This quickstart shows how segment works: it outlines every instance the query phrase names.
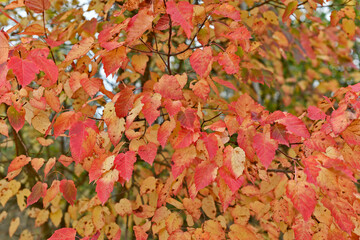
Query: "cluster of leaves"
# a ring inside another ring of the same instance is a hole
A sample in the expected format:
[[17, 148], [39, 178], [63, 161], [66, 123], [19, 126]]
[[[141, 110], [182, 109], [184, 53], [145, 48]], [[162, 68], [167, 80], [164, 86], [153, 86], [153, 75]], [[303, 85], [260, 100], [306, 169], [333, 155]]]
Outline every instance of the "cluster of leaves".
[[[322, 0], [242, 1], [147, 1], [127, 0], [91, 1], [87, 10], [96, 12], [96, 17], [86, 21], [82, 7], [67, 6], [63, 1], [36, 0], [18, 1], [2, 6], [0, 20], [11, 27], [0, 32], [0, 125], [2, 160], [0, 187], [1, 221], [9, 221], [9, 236], [21, 239], [74, 239], [77, 235], [84, 239], [205, 239], [357, 239], [360, 235], [360, 197], [356, 185], [360, 168], [360, 84], [356, 64], [356, 38], [359, 34], [359, 9], [356, 1], [335, 2], [330, 6]], [[331, 9], [330, 21], [320, 15], [323, 7]], [[115, 79], [117, 83], [112, 85], [106, 79]]]

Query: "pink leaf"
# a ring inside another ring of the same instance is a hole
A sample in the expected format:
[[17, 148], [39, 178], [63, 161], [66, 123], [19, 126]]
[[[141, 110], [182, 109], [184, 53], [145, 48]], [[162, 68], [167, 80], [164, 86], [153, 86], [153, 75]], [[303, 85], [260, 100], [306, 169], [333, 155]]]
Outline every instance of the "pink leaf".
[[181, 26], [184, 30], [186, 34], [188, 39], [190, 38], [191, 34], [191, 30], [193, 29], [192, 22], [193, 9], [193, 5], [186, 1], [181, 1], [177, 4], [173, 1], [168, 1], [166, 4], [166, 11], [171, 17], [172, 21], [177, 24], [181, 25]]
[[199, 49], [195, 50], [191, 56], [190, 59], [190, 63], [192, 67], [195, 71], [201, 77], [207, 77], [209, 74], [211, 70], [213, 60], [212, 51], [211, 47], [204, 47], [204, 49], [203, 50]]
[[179, 100], [183, 99], [182, 87], [181, 86], [177, 80], [175, 76], [171, 76], [164, 74], [154, 86], [154, 90], [155, 92], [160, 94], [163, 98], [168, 98], [174, 100]]
[[140, 146], [138, 150], [138, 153], [141, 158], [142, 159], [146, 162], [152, 165], [157, 153], [158, 146], [154, 143], [151, 142], [145, 145]]
[[324, 120], [326, 118], [326, 114], [321, 110], [318, 108], [314, 106], [309, 106], [307, 110], [308, 114], [308, 117], [313, 120]]
[[134, 165], [134, 164], [136, 161], [136, 153], [132, 151], [128, 151], [125, 153], [121, 153], [118, 155], [116, 157], [114, 161], [116, 168], [119, 172], [120, 176], [126, 180], [127, 181], [129, 181], [133, 173]]
[[47, 187], [47, 184], [39, 181], [32, 187], [32, 189], [31, 193], [27, 199], [27, 206], [29, 206], [37, 202], [40, 198], [40, 197], [45, 196]]
[[306, 126], [303, 122], [302, 120], [301, 120], [297, 117], [291, 114], [287, 113], [285, 117], [277, 121], [286, 126], [287, 131], [288, 131], [298, 136], [305, 138], [309, 138], [310, 136], [309, 132]]
[[278, 143], [265, 134], [259, 133], [258, 133], [254, 136], [253, 140], [253, 143], [256, 153], [260, 160], [263, 165], [267, 168], [269, 167], [271, 163], [275, 156], [275, 151], [276, 151], [278, 147]]
[[28, 60], [24, 60], [16, 56], [13, 56], [8, 63], [8, 68], [13, 70], [14, 74], [15, 74], [20, 85], [25, 86], [26, 86], [31, 83], [39, 72], [39, 69], [36, 64], [32, 61]]
[[213, 163], [207, 161], [203, 161], [195, 168], [194, 179], [197, 192], [198, 191], [204, 188], [214, 181], [217, 175], [217, 173], [218, 167]]
[[301, 213], [305, 221], [309, 220], [314, 210], [317, 203], [316, 194], [315, 190], [311, 187], [309, 183], [305, 182], [297, 182], [293, 180], [290, 180], [287, 185], [286, 190], [286, 194], [291, 200], [295, 208], [296, 209]]
[[114, 184], [118, 179], [119, 175], [119, 171], [115, 169], [112, 170], [104, 174], [96, 183], [96, 190], [99, 200], [104, 204], [108, 199], [113, 190]]
[[75, 240], [76, 234], [76, 230], [72, 228], [63, 228], [56, 230], [53, 235], [49, 238], [47, 239], [50, 240]]
[[51, 5], [50, 4], [49, 0], [28, 0], [26, 1], [25, 2], [25, 6], [32, 10], [36, 13], [41, 13], [45, 10], [49, 9]]
[[62, 192], [64, 197], [66, 201], [72, 205], [74, 204], [74, 202], [76, 199], [77, 190], [73, 181], [74, 180], [70, 180], [62, 179], [60, 183], [60, 192]]
[[227, 74], [233, 74], [238, 73], [238, 72], [240, 68], [239, 63], [240, 65], [240, 56], [239, 58], [236, 54], [230, 53], [225, 52], [225, 53], [220, 52], [218, 56], [218, 61], [219, 63], [224, 69]]
[[74, 124], [71, 128], [69, 132], [70, 138], [70, 149], [75, 163], [79, 163], [81, 161], [86, 157], [90, 156], [93, 150], [93, 148], [96, 142], [96, 131], [98, 131], [94, 120], [88, 119], [87, 120], [83, 122], [79, 121]]

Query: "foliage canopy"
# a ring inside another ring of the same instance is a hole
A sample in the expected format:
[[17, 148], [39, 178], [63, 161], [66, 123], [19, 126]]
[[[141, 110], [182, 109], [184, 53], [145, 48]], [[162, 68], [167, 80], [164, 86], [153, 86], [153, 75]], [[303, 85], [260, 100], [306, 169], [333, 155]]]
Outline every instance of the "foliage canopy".
[[0, 136], [1, 143], [0, 220], [8, 230], [2, 239], [16, 237], [20, 239], [213, 239], [297, 239], [360, 239], [360, 197], [356, 184], [360, 176], [360, 109], [359, 38], [360, 6], [356, 0], [304, 0], [223, 0], [185, 1], [163, 0], [94, 0], [87, 2], [52, 0], [17, 0], [10, 2], [2, 1], [0, 22], [5, 28], [0, 31]]

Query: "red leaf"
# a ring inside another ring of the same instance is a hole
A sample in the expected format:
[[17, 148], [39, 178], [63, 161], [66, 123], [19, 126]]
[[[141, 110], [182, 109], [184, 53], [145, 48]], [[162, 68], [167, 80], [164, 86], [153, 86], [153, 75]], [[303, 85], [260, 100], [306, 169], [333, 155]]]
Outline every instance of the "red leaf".
[[351, 123], [344, 108], [340, 108], [332, 112], [330, 120], [330, 123], [334, 133], [335, 134], [337, 135], [344, 131], [350, 124]]
[[117, 100], [116, 99], [115, 108], [116, 114], [119, 118], [126, 117], [128, 114], [133, 105], [134, 97], [133, 93], [131, 89], [127, 87], [126, 87], [120, 91], [120, 94]]
[[213, 77], [212, 80], [222, 85], [235, 91], [239, 91], [236, 88], [231, 82], [227, 81], [224, 80], [217, 77]]
[[36, 13], [41, 13], [45, 10], [49, 9], [51, 5], [50, 4], [49, 0], [28, 0], [26, 1], [25, 2], [25, 6], [32, 10]]
[[58, 68], [55, 63], [51, 60], [46, 58], [49, 54], [49, 49], [45, 48], [41, 48], [43, 49], [33, 49], [28, 56], [27, 59], [31, 60], [36, 64], [38, 68], [44, 72], [51, 81], [52, 84], [56, 83], [56, 82], [58, 78]]
[[230, 18], [236, 21], [240, 21], [241, 20], [241, 16], [239, 11], [233, 6], [227, 3], [223, 3], [219, 5], [221, 6], [216, 7], [216, 10], [213, 11], [213, 13], [218, 15], [222, 15], [228, 18]]
[[223, 167], [222, 166], [219, 170], [219, 174], [223, 180], [224, 180], [226, 184], [230, 189], [232, 193], [234, 193], [238, 191], [241, 186], [245, 181], [245, 178], [242, 176], [241, 176], [237, 179], [234, 178], [232, 174]]
[[295, 208], [296, 209], [301, 213], [305, 221], [309, 220], [314, 210], [317, 203], [316, 194], [315, 190], [306, 182], [297, 182], [293, 180], [290, 180], [287, 185], [286, 190], [286, 194], [291, 200]]
[[114, 184], [118, 179], [119, 177], [119, 171], [115, 169], [112, 170], [104, 174], [96, 183], [96, 190], [99, 200], [104, 204], [108, 199], [113, 190]]
[[125, 153], [121, 153], [118, 155], [116, 157], [114, 161], [116, 168], [119, 172], [119, 175], [127, 181], [129, 181], [132, 175], [134, 167], [134, 163], [136, 162], [136, 153], [132, 151], [128, 151]]
[[31, 158], [24, 155], [20, 155], [20, 156], [15, 157], [15, 159], [11, 161], [11, 162], [8, 168], [8, 172], [11, 172], [21, 168], [26, 165], [31, 161]]
[[218, 61], [221, 66], [223, 66], [224, 69], [227, 74], [237, 74], [240, 68], [239, 63], [240, 65], [240, 56], [239, 58], [236, 54], [230, 53], [225, 52], [225, 53], [220, 52], [218, 56]]
[[85, 122], [80, 121], [76, 122], [70, 129], [69, 133], [70, 139], [70, 149], [75, 163], [79, 163], [81, 161], [86, 157], [90, 156], [93, 150], [93, 148], [96, 142], [96, 133], [98, 130], [95, 121], [88, 118]]
[[175, 115], [181, 110], [182, 104], [180, 100], [173, 101], [167, 98], [167, 99], [164, 100], [164, 103], [166, 110], [170, 116], [171, 117], [175, 116]]
[[293, 14], [296, 9], [297, 9], [298, 3], [297, 1], [293, 1], [289, 3], [286, 8], [284, 14], [283, 12], [282, 21], [285, 22], [289, 19], [289, 18], [291, 14]]
[[296, 240], [311, 240], [312, 238], [313, 232], [311, 228], [314, 224], [313, 221], [304, 221], [304, 220], [300, 218], [296, 218], [296, 219], [293, 225], [292, 224], [292, 229], [294, 229], [295, 239]]
[[155, 120], [160, 116], [160, 110], [158, 109], [161, 105], [161, 95], [156, 93], [152, 96], [149, 94], [144, 95], [143, 99], [141, 100], [144, 105], [142, 109], [142, 111], [146, 120], [149, 124], [150, 125], [152, 125]]
[[196, 114], [197, 110], [189, 108], [187, 108], [184, 113], [181, 111], [178, 115], [178, 121], [180, 122], [181, 126], [187, 129], [194, 131], [195, 126], [197, 125], [196, 122], [198, 122], [197, 116]]
[[277, 121], [280, 123], [286, 126], [286, 129], [290, 132], [298, 136], [305, 138], [309, 138], [310, 136], [309, 132], [306, 126], [303, 122], [302, 120], [301, 120], [297, 117], [291, 114], [287, 113], [285, 117]]
[[84, 90], [88, 93], [90, 97], [94, 97], [94, 95], [98, 92], [99, 92], [100, 87], [104, 84], [103, 83], [102, 79], [97, 78], [93, 78], [87, 79], [89, 78], [84, 78], [80, 80], [80, 82]]
[[39, 72], [39, 69], [36, 64], [32, 61], [28, 60], [24, 60], [16, 56], [13, 56], [8, 63], [8, 68], [13, 70], [14, 74], [15, 74], [20, 85], [25, 86], [26, 86], [31, 83]]
[[193, 9], [193, 5], [186, 1], [181, 1], [177, 4], [173, 1], [168, 1], [166, 4], [166, 13], [170, 15], [173, 22], [180, 25], [184, 30], [186, 34], [188, 39], [190, 38], [191, 34], [191, 30], [193, 29], [192, 22]]
[[314, 132], [309, 139], [305, 140], [304, 143], [305, 146], [311, 149], [323, 152], [326, 152], [326, 149], [330, 146], [336, 146], [336, 141], [331, 137], [323, 132]]
[[176, 125], [175, 121], [171, 120], [173, 121], [165, 121], [160, 127], [157, 134], [157, 139], [162, 147], [164, 148], [166, 144], [169, 137], [174, 129]]
[[276, 151], [278, 147], [278, 143], [277, 142], [266, 135], [261, 133], [258, 133], [254, 136], [253, 141], [253, 145], [255, 149], [256, 153], [259, 158], [261, 162], [265, 167], [267, 169], [270, 165], [275, 156], [275, 151]]
[[25, 122], [25, 111], [22, 107], [19, 113], [13, 106], [10, 106], [7, 111], [7, 115], [9, 119], [10, 125], [14, 128], [16, 132], [20, 132], [18, 131], [24, 126]]
[[321, 169], [320, 167], [321, 167], [318, 161], [316, 156], [311, 156], [309, 157], [301, 160], [304, 165], [304, 171], [307, 176], [307, 181], [316, 185], [317, 185], [317, 176], [318, 176]]
[[83, 39], [79, 42], [74, 45], [67, 55], [65, 59], [65, 61], [72, 61], [86, 54], [92, 47], [94, 43], [94, 39], [92, 37], [88, 37]]
[[218, 140], [215, 134], [210, 134], [207, 136], [204, 134], [202, 138], [203, 140], [209, 155], [210, 160], [212, 160], [216, 155], [218, 148]]
[[247, 28], [245, 26], [241, 26], [241, 27], [233, 29], [226, 35], [225, 36], [233, 41], [247, 41], [251, 38], [251, 34]]
[[80, 113], [76, 113], [72, 111], [68, 111], [70, 112], [66, 112], [62, 113], [57, 117], [55, 122], [53, 126], [54, 130], [53, 136], [56, 138], [70, 128], [71, 128], [74, 123], [78, 121], [82, 114]]
[[47, 239], [50, 240], [75, 240], [76, 234], [76, 230], [72, 228], [63, 228], [56, 230], [53, 235], [49, 238]]
[[127, 59], [126, 51], [126, 47], [122, 46], [119, 47], [114, 49], [103, 54], [102, 55], [102, 61], [104, 68], [105, 73], [107, 77], [111, 74], [115, 73], [123, 64]]
[[189, 166], [195, 158], [197, 154], [196, 149], [194, 145], [192, 145], [186, 148], [176, 149], [172, 156], [171, 162], [172, 161], [173, 162], [172, 169], [173, 176], [175, 177], [175, 178], [179, 176], [186, 167], [190, 167]]
[[197, 192], [198, 191], [204, 188], [214, 181], [217, 175], [217, 173], [218, 167], [213, 163], [207, 161], [203, 161], [195, 168], [194, 179]]
[[8, 37], [6, 32], [0, 31], [0, 65], [1, 65], [6, 62], [8, 58], [9, 48]]
[[31, 193], [27, 199], [27, 207], [37, 202], [40, 198], [40, 197], [45, 196], [47, 187], [47, 184], [39, 181], [32, 187], [32, 189]]
[[138, 150], [138, 153], [141, 158], [142, 159], [146, 162], [152, 165], [157, 153], [158, 146], [154, 143], [151, 142], [145, 145], [140, 146]]
[[142, 36], [145, 31], [152, 28], [152, 21], [154, 20], [154, 16], [150, 15], [149, 14], [150, 10], [148, 13], [147, 9], [141, 9], [136, 15], [132, 17], [128, 25], [127, 30], [126, 29], [127, 33], [126, 43], [130, 43], [136, 40]]
[[164, 74], [159, 80], [159, 82], [155, 83], [154, 87], [154, 91], [158, 93], [160, 93], [163, 98], [169, 98], [173, 100], [179, 100], [183, 99], [183, 97], [182, 88], [175, 76], [169, 75]]
[[328, 197], [324, 197], [321, 202], [322, 202], [325, 207], [329, 209], [337, 224], [341, 229], [349, 234], [351, 234], [352, 231], [355, 227], [354, 223], [352, 222], [351, 217], [352, 217], [356, 218], [357, 216], [352, 207], [350, 203], [345, 200], [340, 198], [334, 199], [329, 199]]
[[206, 80], [202, 79], [198, 80], [200, 81], [196, 81], [195, 85], [192, 84], [193, 82], [190, 84], [190, 88], [193, 90], [194, 94], [205, 101], [207, 100], [210, 92], [210, 88], [208, 82]]
[[190, 59], [190, 63], [192, 67], [195, 71], [201, 77], [207, 77], [209, 74], [211, 70], [213, 60], [211, 47], [204, 47], [204, 49], [203, 50], [199, 49], [195, 50], [193, 54], [191, 55]]
[[62, 179], [60, 183], [60, 192], [62, 192], [64, 197], [66, 201], [72, 205], [74, 204], [74, 202], [76, 199], [77, 190], [73, 181], [74, 180], [70, 180]]
[[275, 139], [276, 140], [281, 144], [283, 144], [287, 146], [289, 146], [288, 138], [286, 132], [286, 130], [284, 126], [279, 124], [275, 124], [271, 129], [271, 138]]

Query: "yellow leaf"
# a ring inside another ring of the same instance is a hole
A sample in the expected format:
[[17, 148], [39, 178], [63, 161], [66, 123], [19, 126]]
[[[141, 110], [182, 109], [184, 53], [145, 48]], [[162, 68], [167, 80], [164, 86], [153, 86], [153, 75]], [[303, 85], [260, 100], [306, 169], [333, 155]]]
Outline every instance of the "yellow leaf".
[[140, 187], [140, 194], [142, 195], [150, 193], [155, 191], [156, 185], [157, 180], [152, 176], [151, 176], [147, 178], [143, 181], [143, 182]]
[[267, 11], [263, 13], [263, 16], [266, 22], [271, 23], [269, 24], [279, 25], [278, 16], [272, 11]]
[[120, 216], [124, 216], [128, 214], [128, 215], [132, 214], [132, 207], [131, 203], [128, 199], [124, 198], [120, 200], [120, 202], [115, 204], [115, 210]]
[[9, 236], [12, 237], [16, 231], [20, 223], [20, 218], [18, 217], [16, 218], [11, 220], [9, 228]]
[[17, 198], [17, 203], [20, 210], [21, 211], [22, 211], [26, 208], [26, 204], [25, 197], [28, 197], [31, 193], [32, 192], [28, 189], [22, 189], [22, 190], [18, 192], [16, 196]]
[[131, 63], [135, 70], [141, 74], [144, 75], [147, 64], [148, 60], [149, 62], [149, 57], [146, 55], [133, 55], [132, 60], [131, 58]]
[[212, 196], [210, 195], [202, 199], [202, 209], [206, 215], [207, 216], [212, 219], [214, 219], [216, 216], [216, 208], [214, 200]]
[[50, 120], [49, 122], [49, 118], [44, 112], [40, 112], [39, 114], [32, 118], [31, 122], [33, 127], [38, 131], [41, 133], [45, 134], [46, 131], [51, 124]]
[[23, 230], [20, 236], [19, 240], [33, 240], [33, 237], [31, 233], [28, 229], [24, 229], [26, 230]]
[[50, 219], [56, 228], [57, 227], [60, 225], [63, 215], [63, 213], [61, 209], [56, 210], [58, 211], [52, 212], [50, 214]]
[[102, 229], [105, 224], [105, 219], [102, 208], [101, 206], [97, 206], [93, 209], [92, 214], [92, 218], [95, 228], [98, 230]]
[[0, 214], [0, 224], [7, 216], [7, 212], [6, 211], [2, 211]]
[[351, 38], [355, 35], [355, 31], [356, 27], [354, 21], [352, 19], [348, 19], [344, 18], [342, 21], [342, 28], [348, 36], [350, 38]]
[[43, 210], [40, 210], [36, 217], [35, 221], [35, 225], [36, 227], [40, 226], [46, 222], [47, 222], [47, 221], [49, 217], [49, 211], [45, 209], [41, 209]]

